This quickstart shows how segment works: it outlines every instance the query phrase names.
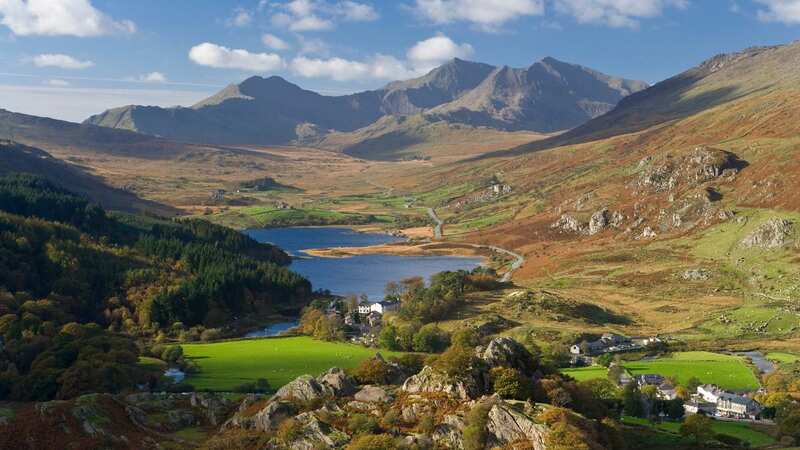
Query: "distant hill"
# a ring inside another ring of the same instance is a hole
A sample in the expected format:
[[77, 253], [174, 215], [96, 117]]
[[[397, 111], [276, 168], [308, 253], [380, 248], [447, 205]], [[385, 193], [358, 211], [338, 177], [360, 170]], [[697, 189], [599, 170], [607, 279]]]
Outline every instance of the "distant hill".
[[513, 69], [455, 59], [417, 79], [390, 83], [382, 89], [341, 96], [324, 96], [301, 88], [279, 77], [252, 77], [239, 84], [229, 86], [213, 96], [190, 107], [162, 108], [158, 107], [130, 106], [113, 109], [87, 119], [84, 124], [123, 129], [173, 139], [216, 144], [283, 144], [319, 139], [332, 132], [351, 132], [371, 126], [387, 115], [397, 117], [422, 114], [431, 121], [490, 127], [498, 130], [548, 132], [572, 128], [610, 110], [624, 97], [647, 87], [645, 83], [611, 77], [584, 67], [547, 58], [525, 69]]
[[141, 199], [132, 193], [106, 185], [100, 178], [87, 173], [77, 166], [66, 163], [39, 149], [23, 145], [15, 142], [0, 140], [0, 176], [12, 173], [25, 173], [38, 175], [63, 188], [81, 195], [111, 210], [131, 212], [147, 212], [165, 216], [172, 216], [176, 214], [177, 210], [157, 203]]

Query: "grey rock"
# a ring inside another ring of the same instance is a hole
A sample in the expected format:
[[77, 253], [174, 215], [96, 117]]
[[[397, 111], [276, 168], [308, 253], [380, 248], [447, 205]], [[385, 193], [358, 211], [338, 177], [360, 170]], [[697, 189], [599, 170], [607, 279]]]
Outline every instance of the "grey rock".
[[711, 273], [705, 269], [700, 268], [694, 269], [687, 270], [681, 274], [681, 278], [688, 281], [704, 281], [710, 279]]
[[513, 339], [506, 337], [497, 337], [489, 342], [485, 349], [479, 349], [478, 357], [484, 361], [490, 367], [508, 367], [517, 369], [525, 373], [535, 370], [533, 357], [525, 347]]
[[777, 218], [773, 218], [761, 225], [744, 239], [742, 240], [741, 245], [746, 248], [759, 248], [771, 250], [787, 246], [792, 241], [793, 224], [791, 221]]
[[545, 450], [544, 438], [548, 430], [546, 426], [540, 424], [536, 424], [533, 420], [524, 414], [513, 409], [504, 402], [499, 402], [492, 406], [489, 412], [487, 420], [487, 429], [496, 445], [501, 446], [515, 442], [526, 441], [532, 445], [535, 450]]
[[343, 370], [339, 368], [332, 368], [316, 379], [324, 388], [325, 386], [336, 396], [348, 396], [353, 394], [356, 390], [356, 382]]
[[392, 401], [392, 397], [382, 387], [367, 385], [354, 395], [355, 400], [363, 402], [374, 403], [388, 403]]
[[551, 225], [551, 228], [560, 230], [561, 232], [574, 233], [579, 233], [584, 230], [584, 226], [574, 217], [568, 214], [563, 214], [558, 220]]
[[603, 209], [596, 212], [591, 216], [588, 227], [588, 235], [595, 235], [603, 231], [609, 224], [609, 212], [607, 208], [603, 208]]
[[402, 390], [409, 393], [443, 393], [464, 400], [472, 398], [479, 395], [479, 390], [474, 380], [451, 377], [444, 373], [438, 371], [427, 365], [417, 374], [410, 377], [403, 383]]

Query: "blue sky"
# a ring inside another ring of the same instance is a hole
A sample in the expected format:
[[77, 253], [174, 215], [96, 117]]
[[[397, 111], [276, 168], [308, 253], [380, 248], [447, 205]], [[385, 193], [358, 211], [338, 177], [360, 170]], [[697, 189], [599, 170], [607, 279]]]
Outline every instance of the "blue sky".
[[379, 87], [392, 80], [416, 76], [453, 57], [522, 68], [546, 56], [591, 67], [609, 74], [656, 83], [718, 53], [734, 51], [750, 46], [787, 43], [800, 37], [800, 0], [267, 0], [0, 0], [0, 57], [5, 62], [0, 72], [0, 108], [76, 121], [108, 108], [127, 104], [188, 105], [227, 85], [253, 75], [280, 75], [308, 89], [335, 94]]

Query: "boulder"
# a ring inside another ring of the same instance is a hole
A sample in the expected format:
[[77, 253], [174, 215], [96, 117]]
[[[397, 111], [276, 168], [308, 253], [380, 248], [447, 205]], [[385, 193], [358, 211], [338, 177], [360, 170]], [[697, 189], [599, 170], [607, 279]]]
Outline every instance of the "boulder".
[[[264, 432], [276, 429], [279, 424], [286, 419], [293, 416], [296, 412], [294, 405], [286, 401], [271, 401], [260, 410], [254, 414], [247, 414], [247, 408], [242, 409], [224, 424], [223, 429], [239, 428], [256, 430]], [[244, 401], [243, 406], [247, 403]], [[253, 405], [251, 403], [248, 407]]]
[[711, 273], [705, 269], [700, 268], [696, 269], [692, 269], [688, 270], [682, 273], [681, 278], [687, 281], [704, 281], [710, 279]]
[[445, 415], [441, 424], [436, 426], [431, 437], [436, 443], [445, 448], [459, 449], [463, 448], [463, 430], [466, 426], [465, 422], [461, 417], [454, 415]]
[[377, 386], [365, 385], [360, 391], [356, 393], [354, 397], [356, 401], [371, 403], [388, 403], [392, 401], [392, 397], [382, 388]]
[[311, 375], [303, 375], [280, 388], [274, 396], [275, 399], [305, 401], [310, 401], [322, 398], [329, 394], [329, 391]]
[[576, 218], [568, 214], [563, 214], [558, 220], [551, 225], [551, 229], [557, 229], [562, 232], [573, 233], [578, 233], [582, 232], [584, 228]]
[[341, 433], [337, 433], [328, 425], [321, 421], [311, 412], [307, 412], [299, 415], [294, 418], [302, 428], [303, 431], [293, 442], [287, 443], [290, 450], [315, 450], [321, 448], [335, 448], [343, 443], [341, 440]]
[[746, 248], [776, 249], [787, 246], [791, 241], [793, 229], [793, 222], [784, 219], [774, 218], [762, 224], [742, 241], [741, 245]]
[[418, 374], [412, 376], [405, 380], [402, 387], [403, 391], [410, 393], [441, 393], [464, 400], [467, 400], [479, 395], [479, 390], [474, 380], [467, 378], [466, 379], [453, 377], [438, 371], [429, 366], [425, 366]]
[[327, 388], [334, 396], [348, 396], [353, 394], [356, 390], [356, 382], [343, 370], [339, 368], [332, 368], [316, 379], [322, 386]]
[[489, 342], [485, 349], [478, 348], [477, 357], [483, 360], [490, 367], [508, 367], [517, 369], [524, 373], [529, 373], [536, 369], [533, 357], [527, 349], [516, 341], [507, 337], [498, 337]]
[[524, 414], [513, 409], [509, 405], [504, 402], [498, 402], [492, 406], [488, 414], [486, 427], [487, 431], [490, 435], [490, 441], [498, 446], [502, 446], [517, 442], [527, 441], [536, 450], [545, 450], [544, 438], [547, 432], [547, 427], [536, 423], [530, 418]]
[[588, 226], [588, 235], [595, 235], [603, 231], [609, 224], [609, 212], [607, 208], [603, 208], [603, 209], [596, 212], [591, 216]]

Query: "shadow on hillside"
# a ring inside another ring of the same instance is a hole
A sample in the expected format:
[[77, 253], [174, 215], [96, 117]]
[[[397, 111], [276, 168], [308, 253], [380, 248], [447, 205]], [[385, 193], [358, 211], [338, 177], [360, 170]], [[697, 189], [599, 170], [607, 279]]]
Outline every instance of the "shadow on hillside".
[[686, 118], [708, 109], [733, 101], [760, 91], [770, 89], [768, 87], [737, 93], [737, 86], [729, 86], [716, 89], [688, 98], [687, 94], [703, 76], [683, 74], [672, 78], [623, 99], [613, 110], [563, 134], [510, 149], [477, 156], [474, 160], [497, 157], [517, 156], [528, 153], [568, 145], [575, 145], [609, 138], [625, 134], [633, 133]]

